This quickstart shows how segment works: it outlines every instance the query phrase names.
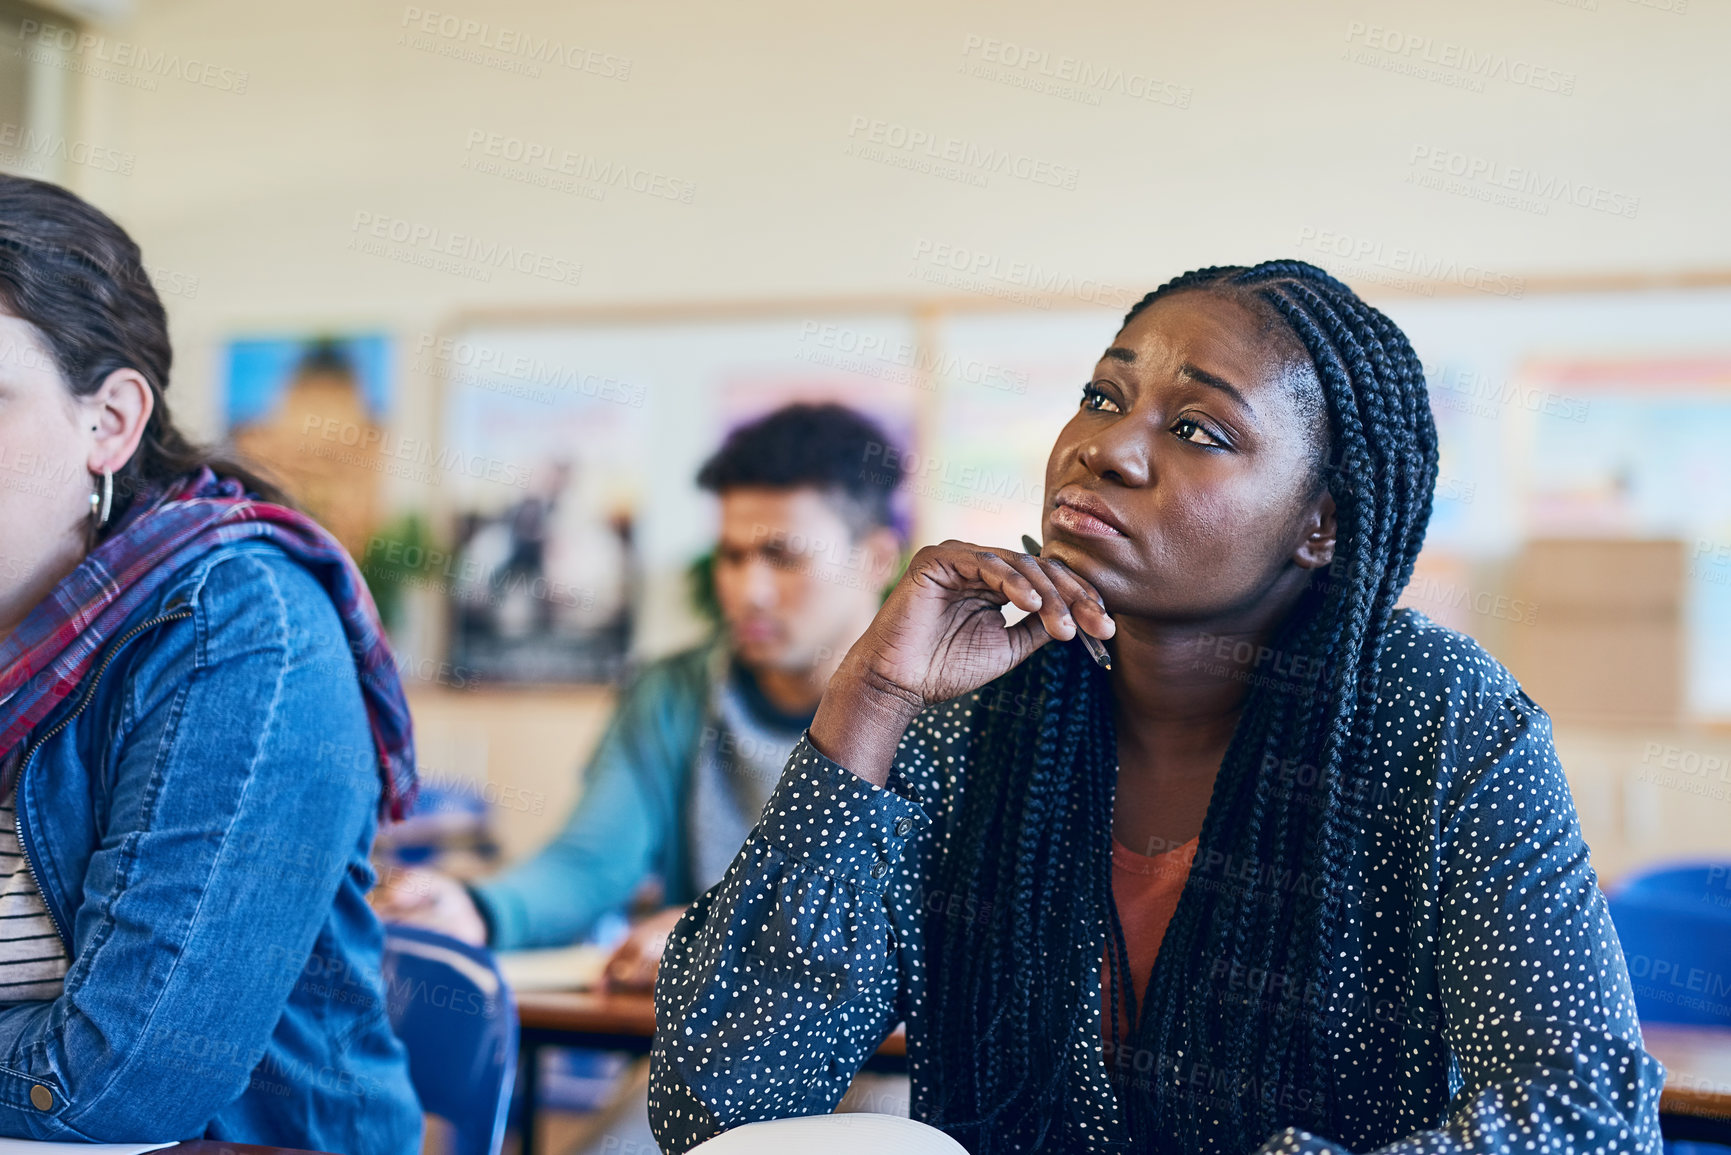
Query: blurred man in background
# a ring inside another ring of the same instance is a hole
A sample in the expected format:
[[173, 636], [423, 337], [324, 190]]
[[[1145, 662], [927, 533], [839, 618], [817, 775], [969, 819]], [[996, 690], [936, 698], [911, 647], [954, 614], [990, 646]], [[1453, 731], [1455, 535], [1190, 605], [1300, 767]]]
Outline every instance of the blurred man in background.
[[603, 915], [623, 908], [648, 880], [659, 880], [664, 908], [636, 924], [607, 964], [607, 981], [616, 988], [650, 989], [667, 934], [689, 901], [719, 881], [758, 818], [795, 743], [809, 724], [831, 674], [878, 609], [881, 591], [895, 579], [903, 543], [894, 523], [891, 501], [901, 475], [882, 464], [898, 458], [875, 424], [841, 405], [786, 406], [734, 432], [700, 471], [698, 484], [720, 497], [720, 535], [713, 561], [713, 590], [723, 628], [713, 641], [649, 665], [626, 689], [586, 768], [581, 795], [562, 832], [536, 856], [493, 879], [469, 885], [431, 871], [409, 871], [376, 892], [375, 903], [387, 919], [424, 925], [499, 950], [566, 945], [585, 937]]

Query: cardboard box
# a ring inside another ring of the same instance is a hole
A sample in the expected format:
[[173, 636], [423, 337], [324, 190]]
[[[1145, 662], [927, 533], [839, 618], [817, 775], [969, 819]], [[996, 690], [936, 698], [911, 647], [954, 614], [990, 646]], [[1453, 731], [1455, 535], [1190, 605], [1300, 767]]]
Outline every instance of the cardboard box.
[[1533, 625], [1508, 631], [1509, 666], [1530, 697], [1554, 717], [1597, 723], [1637, 723], [1672, 722], [1679, 717], [1684, 699], [1682, 630], [1676, 621], [1653, 618], [1618, 619], [1607, 615], [1594, 620], [1551, 615], [1542, 608]]
[[1506, 629], [1503, 642], [1508, 664], [1531, 697], [1555, 716], [1605, 723], [1674, 721], [1682, 715], [1684, 701], [1686, 566], [1684, 542], [1667, 540], [1534, 540], [1513, 561], [1508, 574], [1511, 593], [1533, 609], [1529, 622]]
[[1554, 539], [1530, 541], [1514, 560], [1511, 570], [1512, 593], [1540, 607], [1540, 616], [1595, 615], [1605, 613], [1648, 615], [1681, 613], [1686, 594], [1685, 543], [1674, 540], [1590, 539]]

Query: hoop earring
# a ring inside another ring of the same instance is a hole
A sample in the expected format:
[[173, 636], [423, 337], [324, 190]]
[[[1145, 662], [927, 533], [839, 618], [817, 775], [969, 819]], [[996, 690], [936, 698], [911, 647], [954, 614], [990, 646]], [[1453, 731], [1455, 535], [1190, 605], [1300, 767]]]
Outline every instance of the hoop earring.
[[90, 517], [95, 531], [105, 527], [110, 517], [112, 506], [113, 484], [111, 471], [104, 469], [102, 473], [102, 483], [100, 493], [92, 492], [89, 499], [90, 505]]

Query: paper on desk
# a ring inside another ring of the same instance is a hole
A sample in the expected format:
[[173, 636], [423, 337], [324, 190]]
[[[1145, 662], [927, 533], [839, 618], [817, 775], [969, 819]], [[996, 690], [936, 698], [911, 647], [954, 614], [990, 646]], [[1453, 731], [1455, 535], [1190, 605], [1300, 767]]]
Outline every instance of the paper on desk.
[[496, 957], [501, 971], [512, 988], [519, 991], [573, 990], [590, 989], [598, 985], [611, 950], [597, 945], [585, 944], [562, 948], [500, 952]]
[[173, 1146], [175, 1142], [135, 1143], [65, 1143], [0, 1137], [0, 1155], [134, 1155]]

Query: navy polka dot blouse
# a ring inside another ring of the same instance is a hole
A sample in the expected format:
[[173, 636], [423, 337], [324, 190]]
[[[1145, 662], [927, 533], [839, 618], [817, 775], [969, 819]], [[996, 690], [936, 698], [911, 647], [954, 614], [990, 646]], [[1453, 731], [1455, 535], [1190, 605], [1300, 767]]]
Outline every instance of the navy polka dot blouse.
[[[1662, 1067], [1643, 1050], [1624, 959], [1607, 914], [1544, 714], [1473, 640], [1402, 610], [1386, 642], [1375, 741], [1375, 813], [1356, 845], [1363, 879], [1347, 896], [1334, 1065], [1341, 1134], [1321, 1137], [1294, 1128], [1269, 1137], [1260, 1153], [1658, 1153]], [[748, 1122], [831, 1111], [862, 1064], [897, 1022], [906, 1022], [914, 1117], [925, 1111], [923, 1074], [934, 1055], [921, 1013], [923, 920], [958, 914], [932, 908], [920, 881], [934, 869], [955, 784], [964, 773], [969, 717], [985, 690], [926, 709], [904, 735], [887, 789], [868, 784], [800, 741], [765, 812], [721, 882], [692, 905], [669, 941], [658, 980], [649, 1118], [665, 1151], [682, 1152], [719, 1131]], [[1076, 985], [1093, 1018], [1076, 1039], [1052, 1041], [1075, 1049], [1070, 1086], [1083, 1131], [1058, 1139], [1061, 1150], [1115, 1150], [1128, 1138], [1103, 1055], [1099, 968], [1089, 968]]]

